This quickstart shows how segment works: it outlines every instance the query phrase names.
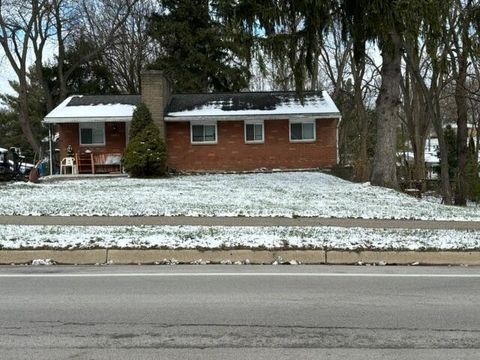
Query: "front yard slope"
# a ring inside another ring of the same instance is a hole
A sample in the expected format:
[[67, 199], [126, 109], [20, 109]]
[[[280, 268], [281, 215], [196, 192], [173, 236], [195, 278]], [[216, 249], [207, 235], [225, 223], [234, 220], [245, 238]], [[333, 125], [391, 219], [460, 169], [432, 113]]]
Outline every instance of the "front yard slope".
[[304, 217], [386, 219], [454, 220], [465, 220], [480, 221], [480, 207], [459, 208], [440, 204], [438, 199], [417, 199], [395, 191], [365, 184], [351, 183], [321, 172], [276, 172], [272, 173], [179, 176], [161, 179], [104, 178], [45, 182], [39, 184], [13, 183], [0, 186], [0, 215], [69, 216], [218, 216]]

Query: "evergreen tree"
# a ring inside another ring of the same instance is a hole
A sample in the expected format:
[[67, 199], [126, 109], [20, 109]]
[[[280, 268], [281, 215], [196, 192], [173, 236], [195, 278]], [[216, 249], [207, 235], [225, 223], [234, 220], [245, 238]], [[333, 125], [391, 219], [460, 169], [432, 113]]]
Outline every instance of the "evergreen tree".
[[[101, 60], [100, 55], [98, 55], [76, 67], [68, 79], [66, 84], [67, 88], [67, 95], [79, 94], [82, 95], [112, 95], [119, 94], [112, 72], [105, 66]], [[90, 51], [93, 45], [81, 38], [67, 50], [63, 66], [65, 70], [69, 70], [76, 61]], [[58, 78], [58, 62], [44, 68], [44, 76], [47, 82], [53, 104], [57, 104], [63, 100], [60, 97], [60, 84]]]
[[149, 111], [145, 105], [141, 104], [133, 114], [131, 129], [130, 140], [125, 150], [125, 154], [123, 160], [123, 165], [126, 172], [133, 177], [155, 177], [165, 175], [166, 171], [167, 150], [164, 142], [161, 137], [158, 127], [154, 124]]
[[132, 140], [144, 129], [151, 123], [154, 123], [150, 112], [148, 108], [145, 104], [141, 103], [136, 108], [133, 114], [132, 120], [129, 132], [129, 139]]
[[[266, 1], [250, 0], [233, 1], [229, 0], [217, 0], [219, 4], [219, 11], [226, 20], [230, 27], [234, 28], [246, 38], [250, 36], [254, 39], [245, 43], [252, 53], [258, 53], [258, 46], [262, 48], [265, 55], [275, 66], [281, 69], [288, 68], [293, 75], [296, 91], [302, 98], [308, 80], [313, 80], [317, 70], [315, 64], [320, 55], [320, 50], [325, 31], [330, 24], [334, 13], [338, 8], [336, 0], [324, 0], [320, 1], [302, 0], [291, 1], [287, 0]], [[265, 61], [261, 57], [260, 64]]]
[[466, 191], [467, 197], [470, 200], [478, 202], [480, 199], [480, 179], [479, 174], [478, 161], [476, 158], [476, 154], [475, 143], [473, 137], [470, 137], [469, 141], [467, 157], [466, 172], [466, 181], [467, 187]]
[[238, 39], [225, 23], [214, 14], [215, 9], [209, 0], [162, 0], [163, 13], [153, 13], [149, 20], [149, 35], [157, 41], [163, 51], [151, 68], [162, 70], [172, 83], [173, 91], [178, 92], [238, 91], [248, 87], [250, 76], [248, 65], [248, 59], [245, 55], [243, 42]]
[[[4, 94], [0, 96], [0, 100], [7, 108], [0, 110], [0, 147], [6, 148], [13, 147], [19, 147], [28, 162], [32, 162], [36, 154], [38, 156], [27, 139], [24, 134], [18, 121], [19, 113], [19, 99], [17, 94], [14, 95]], [[47, 136], [48, 132], [46, 127], [42, 126], [42, 120], [46, 113], [45, 104], [42, 91], [34, 76], [31, 76], [29, 85], [27, 91], [30, 100], [28, 103], [28, 114], [30, 121], [30, 125], [36, 140], [39, 144], [43, 138]], [[19, 88], [19, 84], [11, 80], [10, 85], [18, 94]]]

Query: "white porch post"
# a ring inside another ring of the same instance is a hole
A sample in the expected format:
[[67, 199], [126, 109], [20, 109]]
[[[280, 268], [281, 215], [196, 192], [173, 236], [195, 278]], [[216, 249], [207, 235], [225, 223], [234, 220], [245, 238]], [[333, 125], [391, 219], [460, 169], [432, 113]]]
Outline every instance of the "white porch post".
[[50, 165], [49, 168], [50, 175], [53, 175], [53, 147], [52, 128], [53, 124], [49, 124], [49, 133], [48, 137], [49, 141], [49, 161]]

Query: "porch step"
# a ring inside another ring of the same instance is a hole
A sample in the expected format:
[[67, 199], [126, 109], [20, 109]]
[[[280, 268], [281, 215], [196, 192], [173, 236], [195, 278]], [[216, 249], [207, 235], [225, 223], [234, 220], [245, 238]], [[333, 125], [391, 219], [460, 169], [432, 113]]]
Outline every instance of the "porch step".
[[79, 174], [93, 174], [93, 158], [91, 153], [86, 153], [82, 154], [76, 154], [76, 158], [77, 168]]

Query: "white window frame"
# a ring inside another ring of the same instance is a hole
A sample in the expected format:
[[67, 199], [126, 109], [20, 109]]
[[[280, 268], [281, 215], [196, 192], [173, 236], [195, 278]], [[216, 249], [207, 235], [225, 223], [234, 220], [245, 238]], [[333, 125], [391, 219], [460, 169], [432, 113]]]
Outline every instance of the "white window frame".
[[[244, 121], [244, 139], [246, 144], [263, 144], [265, 141], [265, 130], [264, 121], [262, 120], [252, 120], [250, 121]], [[260, 140], [247, 140], [247, 125], [262, 125], [262, 139]]]
[[[316, 142], [316, 122], [315, 118], [310, 120], [289, 120], [289, 141], [292, 143], [311, 143]], [[313, 139], [292, 139], [292, 132], [291, 125], [293, 124], [313, 124]]]
[[[217, 144], [218, 142], [218, 129], [217, 122], [200, 123], [190, 122], [190, 126], [191, 144], [196, 145], [202, 145]], [[194, 141], [193, 138], [193, 127], [194, 125], [199, 126], [215, 126], [215, 141]]]
[[[79, 123], [79, 140], [80, 146], [105, 146], [106, 144], [106, 130], [105, 123], [97, 123], [93, 122], [91, 123]], [[103, 139], [102, 143], [94, 143], [88, 144], [82, 143], [82, 139], [81, 132], [82, 128], [86, 128], [86, 129], [90, 128], [94, 128], [95, 127], [103, 127]]]

